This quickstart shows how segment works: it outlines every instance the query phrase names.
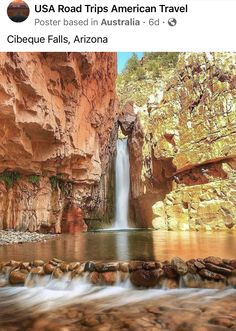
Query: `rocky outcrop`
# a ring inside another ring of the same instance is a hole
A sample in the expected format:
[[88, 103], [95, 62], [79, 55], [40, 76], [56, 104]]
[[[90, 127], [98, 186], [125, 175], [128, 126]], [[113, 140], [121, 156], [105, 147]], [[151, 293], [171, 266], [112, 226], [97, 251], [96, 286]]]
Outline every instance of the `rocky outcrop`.
[[[178, 64], [172, 78], [168, 84], [163, 85], [164, 89], [151, 98], [145, 109], [138, 114], [136, 123], [130, 139], [131, 151], [139, 155], [133, 173], [138, 185], [135, 191], [135, 198], [141, 211], [145, 215], [140, 222], [149, 226], [153, 225], [156, 229], [187, 230], [204, 230], [230, 229], [235, 228], [236, 220], [235, 200], [236, 168], [236, 83], [235, 54], [231, 53], [184, 53], [180, 55]], [[153, 215], [150, 209], [153, 204]], [[135, 146], [139, 146], [139, 153]]]
[[31, 262], [10, 261], [0, 263], [0, 280], [2, 280], [2, 286], [21, 284], [29, 286], [33, 286], [37, 284], [38, 278], [48, 275], [55, 279], [59, 279], [70, 273], [69, 279], [74, 280], [82, 278], [89, 283], [96, 285], [115, 285], [118, 283], [123, 284], [130, 280], [133, 286], [141, 288], [177, 288], [181, 287], [196, 288], [223, 288], [227, 286], [236, 287], [236, 260], [222, 259], [218, 257], [210, 256], [204, 259], [193, 259], [185, 261], [178, 257], [173, 257], [171, 261], [166, 261], [162, 262], [158, 261], [102, 262], [96, 262], [88, 261], [84, 263], [78, 262], [69, 263], [65, 261], [55, 258], [46, 263], [40, 260], [35, 260]]
[[74, 203], [83, 210], [84, 218], [91, 219], [101, 218], [105, 215], [111, 216], [107, 201], [109, 197], [108, 187], [112, 155], [114, 150], [114, 143], [116, 136], [116, 121], [117, 113], [115, 87], [116, 71], [116, 53], [1, 53], [0, 58], [0, 177], [0, 228], [11, 228], [34, 231], [53, 227], [56, 232], [60, 232], [63, 212], [70, 202]]

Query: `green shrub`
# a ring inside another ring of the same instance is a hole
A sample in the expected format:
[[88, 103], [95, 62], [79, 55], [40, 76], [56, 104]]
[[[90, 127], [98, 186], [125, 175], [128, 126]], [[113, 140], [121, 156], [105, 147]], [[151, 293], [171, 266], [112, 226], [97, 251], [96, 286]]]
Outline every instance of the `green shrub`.
[[58, 175], [56, 176], [51, 176], [50, 179], [51, 186], [53, 190], [56, 190], [58, 188], [60, 180], [61, 180], [59, 176]]
[[8, 189], [13, 187], [14, 183], [20, 178], [20, 174], [18, 172], [4, 171], [4, 172], [0, 174], [0, 181], [3, 181]]
[[34, 174], [30, 176], [29, 176], [28, 180], [31, 184], [36, 185], [38, 185], [40, 180], [40, 176], [38, 175]]

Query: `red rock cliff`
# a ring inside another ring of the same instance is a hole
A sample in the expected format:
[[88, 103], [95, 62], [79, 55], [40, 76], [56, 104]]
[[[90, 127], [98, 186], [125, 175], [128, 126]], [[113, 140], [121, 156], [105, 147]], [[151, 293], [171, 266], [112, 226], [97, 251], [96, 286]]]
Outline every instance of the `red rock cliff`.
[[63, 211], [71, 201], [80, 207], [87, 218], [95, 208], [102, 212], [106, 208], [108, 173], [108, 169], [114, 146], [116, 113], [115, 81], [116, 77], [116, 53], [0, 53], [0, 181], [0, 228], [13, 228], [27, 230], [40, 230], [42, 226], [60, 232]]

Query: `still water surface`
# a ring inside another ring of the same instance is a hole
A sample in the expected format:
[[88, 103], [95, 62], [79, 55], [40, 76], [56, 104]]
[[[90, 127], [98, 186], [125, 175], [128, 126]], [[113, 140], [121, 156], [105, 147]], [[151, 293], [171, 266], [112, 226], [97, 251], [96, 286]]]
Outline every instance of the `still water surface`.
[[127, 261], [132, 259], [159, 260], [165, 260], [177, 256], [186, 259], [205, 257], [213, 255], [225, 258], [236, 258], [236, 233], [214, 232], [216, 233], [201, 232], [175, 232], [141, 231], [133, 230], [131, 231], [110, 231], [82, 233], [77, 235], [63, 235], [58, 237], [58, 239], [40, 243], [29, 243], [18, 245], [0, 247], [0, 261], [6, 261], [12, 259], [30, 261], [34, 259], [42, 259], [46, 261], [54, 257], [69, 261], [101, 260], [106, 261], [120, 260]]

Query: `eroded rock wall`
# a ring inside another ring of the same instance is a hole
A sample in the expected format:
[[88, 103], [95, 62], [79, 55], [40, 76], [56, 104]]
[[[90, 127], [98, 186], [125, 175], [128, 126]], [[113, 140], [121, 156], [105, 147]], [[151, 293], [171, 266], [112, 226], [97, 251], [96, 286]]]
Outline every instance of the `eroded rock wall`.
[[[145, 139], [138, 141], [141, 151], [141, 162], [135, 176], [140, 178], [142, 184], [141, 189], [136, 190], [137, 199], [144, 202], [144, 208], [150, 210], [154, 197], [153, 215], [147, 219], [141, 221], [160, 229], [200, 230], [231, 229], [236, 226], [236, 211], [235, 207], [236, 195], [236, 73], [236, 55], [232, 53], [182, 53], [172, 78], [161, 92], [162, 96], [161, 100], [154, 100], [148, 104], [145, 111], [137, 115]], [[134, 130], [132, 139], [136, 142], [137, 134]], [[149, 204], [145, 199], [152, 194]]]
[[[61, 220], [63, 211], [72, 202], [82, 209], [85, 218], [94, 218], [90, 216], [96, 208], [96, 218], [102, 218], [107, 210], [108, 182], [110, 162], [114, 150], [116, 134], [116, 129], [115, 125], [117, 114], [115, 87], [116, 73], [116, 53], [0, 53], [0, 174], [0, 228], [13, 228], [27, 230], [39, 230], [42, 225], [55, 228], [57, 233], [61, 231]], [[8, 183], [13, 174], [17, 174], [17, 180], [12, 180]]]

